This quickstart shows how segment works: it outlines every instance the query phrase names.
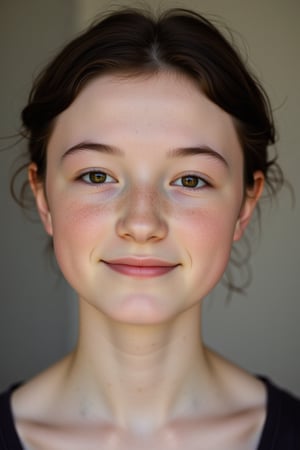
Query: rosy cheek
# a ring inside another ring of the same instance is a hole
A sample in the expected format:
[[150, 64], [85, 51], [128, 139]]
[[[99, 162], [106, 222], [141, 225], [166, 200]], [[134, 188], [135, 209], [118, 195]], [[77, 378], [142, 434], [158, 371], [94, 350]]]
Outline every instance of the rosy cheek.
[[55, 251], [58, 258], [65, 252], [74, 254], [80, 252], [89, 253], [93, 251], [94, 246], [102, 240], [107, 232], [107, 224], [111, 215], [111, 206], [101, 206], [97, 204], [88, 204], [66, 198], [59, 206], [56, 202], [55, 213], [53, 219], [53, 236]]
[[178, 211], [173, 217], [174, 225], [177, 229], [180, 236], [187, 240], [190, 246], [198, 247], [200, 252], [204, 248], [218, 251], [222, 249], [230, 252], [235, 223], [234, 218], [234, 213], [230, 214], [221, 207], [219, 208], [211, 208], [207, 207], [195, 208], [187, 208], [179, 213]]

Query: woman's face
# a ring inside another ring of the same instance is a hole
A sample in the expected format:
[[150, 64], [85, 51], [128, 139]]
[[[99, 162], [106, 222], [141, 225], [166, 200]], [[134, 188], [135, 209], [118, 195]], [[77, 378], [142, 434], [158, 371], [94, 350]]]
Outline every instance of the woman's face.
[[253, 210], [263, 184], [262, 175], [256, 174], [252, 196], [244, 198], [242, 152], [231, 117], [203, 95], [193, 82], [182, 76], [168, 73], [161, 73], [154, 76], [122, 79], [112, 75], [102, 76], [92, 81], [84, 88], [70, 107], [58, 116], [48, 147], [47, 172], [44, 195], [43, 186], [36, 181], [34, 165], [30, 170], [31, 181], [46, 230], [52, 236], [58, 262], [66, 278], [82, 299], [110, 318], [127, 323], [158, 323], [168, 320], [196, 304], [212, 289], [221, 277], [229, 259], [232, 242], [240, 238]]

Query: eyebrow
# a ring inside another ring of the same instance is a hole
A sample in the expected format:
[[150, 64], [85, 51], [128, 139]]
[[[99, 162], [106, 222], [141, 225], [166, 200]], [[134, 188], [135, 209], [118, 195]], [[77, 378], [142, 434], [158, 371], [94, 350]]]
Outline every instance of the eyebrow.
[[[176, 158], [192, 156], [197, 155], [207, 155], [218, 160], [228, 167], [228, 163], [224, 157], [217, 151], [208, 146], [197, 146], [195, 147], [190, 147], [178, 148], [172, 149], [167, 152], [167, 157], [172, 158]], [[125, 154], [120, 148], [101, 143], [92, 142], [88, 141], [83, 141], [73, 146], [66, 150], [62, 156], [62, 159], [64, 159], [68, 156], [77, 152], [86, 150], [90, 150], [117, 156], [124, 156]]]
[[98, 143], [86, 141], [85, 141], [78, 143], [66, 150], [62, 156], [62, 159], [64, 159], [68, 156], [77, 152], [87, 150], [91, 150], [103, 153], [114, 155], [123, 156], [124, 152], [118, 148], [108, 145], [102, 143]]
[[179, 157], [184, 157], [196, 155], [207, 155], [212, 157], [218, 160], [223, 163], [226, 167], [228, 167], [228, 163], [224, 157], [223, 158], [222, 154], [208, 146], [198, 146], [196, 147], [178, 148], [170, 150], [168, 153], [168, 157], [174, 158]]

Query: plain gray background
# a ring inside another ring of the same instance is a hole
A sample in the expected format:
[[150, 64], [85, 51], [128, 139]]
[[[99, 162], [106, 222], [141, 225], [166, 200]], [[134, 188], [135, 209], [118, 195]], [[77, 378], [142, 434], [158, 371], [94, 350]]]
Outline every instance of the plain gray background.
[[[300, 190], [299, 111], [300, 98], [299, 85], [300, 4], [298, 0], [225, 0], [157, 1], [147, 2], [117, 1], [119, 5], [141, 5], [149, 3], [154, 7], [180, 6], [193, 8], [212, 17], [216, 15], [236, 32], [236, 39], [244, 54], [248, 54], [249, 64], [262, 81], [271, 98], [280, 139], [277, 145], [281, 164], [296, 193], [296, 206], [292, 208], [291, 197], [285, 189], [279, 197], [279, 202], [271, 207], [264, 203], [263, 209], [261, 238], [257, 233], [253, 236], [252, 254], [253, 281], [245, 296], [234, 295], [229, 304], [224, 301], [226, 293], [220, 286], [205, 300], [203, 325], [206, 343], [253, 373], [265, 374], [283, 386], [300, 395], [300, 331], [299, 272], [300, 262], [299, 249], [300, 212], [298, 194]], [[50, 364], [70, 350], [76, 339], [76, 301], [74, 295], [50, 264], [51, 259], [45, 254], [47, 240], [40, 225], [28, 220], [9, 195], [9, 181], [14, 167], [13, 162], [23, 146], [0, 151], [0, 197], [1, 205], [0, 262], [1, 266], [0, 285], [1, 292], [0, 311], [0, 389], [13, 382], [27, 378]], [[115, 2], [95, 0], [0, 0], [0, 53], [1, 57], [0, 110], [0, 148], [3, 149], [15, 140], [3, 138], [16, 133], [20, 125], [19, 114], [25, 102], [34, 76], [67, 40], [88, 24], [95, 13], [112, 6]]]

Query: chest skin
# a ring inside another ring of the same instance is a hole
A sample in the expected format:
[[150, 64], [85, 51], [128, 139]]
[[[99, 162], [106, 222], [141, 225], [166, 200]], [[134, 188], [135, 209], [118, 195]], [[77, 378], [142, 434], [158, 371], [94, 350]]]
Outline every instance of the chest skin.
[[165, 450], [257, 450], [265, 419], [265, 408], [257, 408], [227, 417], [202, 421], [195, 419], [183, 422], [179, 421], [155, 433], [136, 436], [129, 432], [109, 425], [100, 424], [99, 426], [91, 425], [79, 426], [49, 427], [44, 424], [16, 423], [17, 430], [25, 450], [55, 450], [59, 449], [70, 450], [97, 450], [101, 449], [110, 450]]

